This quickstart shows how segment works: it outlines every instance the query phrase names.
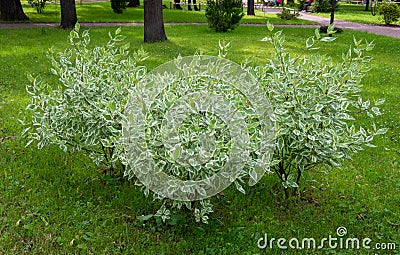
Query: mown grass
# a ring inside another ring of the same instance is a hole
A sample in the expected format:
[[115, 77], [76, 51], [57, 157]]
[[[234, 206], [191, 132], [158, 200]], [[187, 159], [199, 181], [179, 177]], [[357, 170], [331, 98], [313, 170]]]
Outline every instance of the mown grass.
[[[384, 22], [380, 19], [383, 17], [378, 14], [374, 16], [371, 13], [370, 8], [369, 11], [365, 11], [365, 5], [359, 4], [353, 4], [339, 3], [339, 7], [335, 13], [335, 19], [342, 20], [357, 22], [365, 24], [384, 24]], [[315, 15], [316, 15], [328, 18], [330, 17], [330, 13], [315, 13]], [[396, 22], [392, 24], [399, 25], [400, 25], [400, 21]]]
[[[145, 197], [138, 187], [126, 180], [102, 174], [84, 154], [65, 154], [55, 147], [38, 150], [33, 146], [25, 148], [26, 141], [19, 135], [23, 128], [17, 121], [25, 115], [24, 109], [30, 99], [25, 90], [27, 72], [37, 74], [50, 81], [55, 79], [49, 72], [50, 61], [44, 56], [51, 45], [56, 51], [67, 48], [67, 32], [56, 28], [29, 28], [24, 29], [2, 29], [0, 37], [0, 152], [0, 254], [243, 254], [400, 254], [400, 112], [398, 100], [400, 93], [400, 71], [397, 60], [400, 56], [399, 39], [358, 32], [347, 31], [338, 35], [339, 39], [331, 44], [322, 44], [320, 51], [339, 61], [342, 53], [347, 50], [354, 37], [375, 40], [376, 48], [372, 53], [374, 69], [363, 80], [364, 87], [363, 96], [374, 100], [383, 97], [387, 100], [383, 107], [384, 115], [376, 120], [379, 124], [390, 128], [389, 132], [373, 141], [379, 148], [370, 148], [354, 156], [353, 160], [345, 163], [343, 168], [334, 170], [328, 174], [317, 171], [307, 174], [307, 180], [315, 179], [314, 188], [308, 187], [301, 192], [301, 199], [284, 200], [280, 186], [274, 176], [266, 176], [255, 187], [247, 188], [247, 195], [240, 194], [232, 186], [221, 195], [213, 198], [214, 210], [208, 225], [195, 223], [191, 213], [181, 213], [187, 219], [175, 226], [159, 226], [153, 222], [141, 223], [135, 219], [139, 215], [153, 213], [161, 205]], [[266, 34], [266, 27], [238, 27], [235, 31], [223, 34], [215, 34], [205, 26], [166, 26], [168, 42], [148, 44], [142, 43], [143, 27], [123, 28], [123, 34], [127, 35], [133, 50], [142, 47], [152, 55], [144, 64], [151, 69], [181, 54], [190, 55], [200, 51], [213, 55], [217, 54], [219, 40], [232, 43], [229, 59], [238, 62], [251, 57], [256, 64], [263, 64], [272, 53], [271, 45], [260, 41]], [[277, 248], [261, 250], [257, 247], [257, 240], [267, 232], [269, 238], [313, 238], [318, 239], [336, 237], [336, 230], [341, 225], [348, 229], [347, 237], [370, 238], [375, 242], [397, 242], [397, 250], [393, 251], [331, 249], [309, 250], [281, 250]], [[313, 33], [313, 29], [283, 28], [290, 53], [309, 54], [304, 49], [304, 40]], [[115, 28], [90, 28], [93, 44], [101, 44], [107, 41], [107, 33]], [[367, 126], [372, 120], [363, 117], [358, 122]]]
[[[143, 22], [143, 4], [138, 7], [125, 9], [122, 14], [117, 14], [112, 11], [110, 2], [93, 2], [80, 4], [77, 2], [76, 6], [77, 14], [79, 22]], [[164, 22], [207, 22], [205, 15], [205, 6], [202, 6], [200, 12], [192, 11], [187, 11], [187, 7], [183, 5], [184, 10], [180, 10], [170, 9], [170, 1], [162, 1], [168, 7], [163, 10], [163, 14]], [[60, 22], [61, 17], [60, 4], [47, 4], [43, 13], [38, 14], [35, 8], [33, 8], [26, 3], [23, 5], [24, 11], [29, 18], [29, 22]], [[275, 14], [264, 13], [260, 11], [257, 11], [255, 16], [251, 16], [245, 15], [241, 21], [242, 23], [265, 24], [269, 19], [271, 23], [278, 24], [314, 24], [316, 23], [299, 19], [291, 20], [282, 20]]]

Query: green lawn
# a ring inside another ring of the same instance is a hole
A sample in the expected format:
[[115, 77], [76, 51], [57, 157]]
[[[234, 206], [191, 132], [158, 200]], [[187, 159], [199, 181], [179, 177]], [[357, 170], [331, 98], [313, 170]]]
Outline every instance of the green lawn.
[[[76, 8], [79, 22], [143, 22], [143, 5], [135, 8], [128, 8], [121, 14], [117, 14], [112, 11], [110, 2], [97, 2], [80, 4], [77, 1]], [[205, 6], [201, 7], [202, 12], [187, 11], [186, 6], [183, 6], [184, 10], [178, 10], [170, 9], [170, 1], [162, 1], [168, 8], [163, 10], [164, 18], [164, 22], [207, 22], [205, 15]], [[29, 22], [60, 22], [61, 16], [60, 8], [59, 4], [47, 4], [42, 14], [38, 14], [34, 8], [25, 3], [24, 6], [24, 11], [30, 19]], [[312, 22], [298, 19], [294, 20], [282, 20], [275, 14], [265, 14], [262, 12], [258, 11], [255, 16], [249, 16], [245, 15], [241, 21], [241, 23], [252, 23], [265, 24], [267, 19], [272, 23], [289, 24], [316, 24]]]
[[[65, 154], [55, 147], [38, 150], [33, 146], [25, 148], [26, 141], [19, 136], [23, 128], [17, 120], [26, 114], [24, 110], [29, 100], [25, 87], [27, 83], [26, 73], [39, 74], [48, 81], [54, 79], [49, 70], [50, 61], [44, 56], [51, 45], [56, 50], [63, 50], [67, 45], [67, 32], [56, 28], [28, 28], [24, 29], [2, 29], [0, 35], [0, 134], [0, 254], [350, 254], [400, 254], [400, 109], [398, 100], [400, 96], [399, 39], [358, 32], [344, 31], [333, 44], [322, 44], [320, 51], [339, 59], [353, 41], [353, 37], [376, 41], [376, 49], [371, 52], [374, 68], [363, 81], [364, 96], [373, 100], [384, 97], [383, 116], [376, 119], [378, 124], [390, 128], [389, 132], [373, 141], [379, 148], [369, 148], [354, 156], [353, 160], [345, 163], [343, 168], [334, 170], [328, 174], [316, 171], [308, 174], [307, 178], [315, 178], [314, 188], [308, 187], [302, 192], [302, 199], [284, 200], [281, 187], [275, 176], [266, 176], [255, 187], [247, 188], [247, 194], [243, 195], [231, 187], [222, 195], [213, 198], [214, 210], [208, 225], [195, 223], [191, 213], [183, 213], [187, 221], [175, 226], [159, 226], [152, 221], [141, 225], [135, 218], [139, 215], [152, 213], [161, 206], [148, 198], [131, 182], [110, 176], [104, 176], [84, 154]], [[143, 27], [123, 27], [123, 34], [127, 35], [133, 50], [142, 47], [152, 55], [145, 64], [151, 69], [181, 54], [183, 56], [201, 52], [213, 55], [218, 53], [218, 41], [231, 42], [232, 47], [228, 58], [239, 63], [248, 57], [258, 64], [265, 63], [272, 52], [272, 48], [268, 43], [259, 41], [266, 35], [266, 28], [241, 26], [229, 33], [216, 34], [206, 26], [166, 26], [168, 42], [143, 44]], [[336, 237], [336, 229], [341, 226], [347, 227], [348, 237], [371, 238], [374, 242], [397, 242], [397, 251], [379, 251], [335, 249], [307, 250], [278, 250], [260, 250], [257, 246], [257, 240], [267, 232], [269, 238], [313, 238], [318, 239]], [[313, 29], [283, 28], [288, 48], [292, 53], [309, 54], [304, 49], [304, 40], [313, 34]], [[90, 28], [93, 44], [103, 44], [108, 38], [107, 33], [116, 29], [111, 28]], [[359, 121], [366, 125], [371, 119], [363, 118]]]
[[[371, 13], [371, 11], [365, 11], [365, 6], [361, 4], [353, 4], [339, 3], [339, 7], [335, 13], [335, 19], [342, 20], [344, 20], [356, 22], [367, 24], [384, 24], [384, 22], [380, 20], [381, 16], [378, 14], [374, 16]], [[330, 17], [330, 13], [317, 13], [314, 15], [316, 15], [328, 18]], [[397, 22], [393, 24], [395, 24], [400, 25], [400, 21]]]
[[[143, 5], [136, 8], [128, 8], [121, 14], [115, 14], [112, 10], [109, 2], [90, 2], [84, 1], [81, 5], [78, 0], [76, 5], [78, 18], [80, 22], [143, 22]], [[341, 20], [345, 20], [369, 24], [383, 24], [379, 15], [372, 16], [370, 11], [365, 11], [365, 6], [360, 4], [350, 4], [341, 2], [338, 9], [335, 13], [335, 18]], [[207, 22], [204, 14], [205, 6], [201, 6], [202, 12], [188, 12], [185, 5], [183, 11], [170, 9], [170, 1], [162, 1], [168, 8], [163, 10], [165, 22]], [[60, 8], [59, 4], [47, 4], [42, 14], [37, 14], [35, 9], [29, 6], [26, 1], [22, 1], [24, 6], [24, 10], [30, 19], [30, 22], [59, 22], [60, 18]], [[240, 23], [255, 23], [264, 24], [268, 18], [274, 24], [315, 24], [312, 22], [298, 19], [289, 21], [280, 19], [274, 14], [268, 14], [258, 11], [255, 16], [247, 16], [246, 14]], [[316, 15], [328, 18], [330, 17], [330, 13], [313, 13]], [[393, 23], [399, 25], [400, 21]]]

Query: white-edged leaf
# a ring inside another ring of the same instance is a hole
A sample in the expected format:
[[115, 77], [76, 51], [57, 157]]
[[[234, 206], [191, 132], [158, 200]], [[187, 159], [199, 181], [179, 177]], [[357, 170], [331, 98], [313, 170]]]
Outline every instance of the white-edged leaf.
[[268, 20], [267, 24], [267, 28], [271, 33], [274, 29], [274, 27]]
[[321, 37], [319, 30], [319, 28], [315, 29], [315, 36], [318, 41]]
[[381, 113], [379, 109], [380, 108], [374, 107], [372, 107], [371, 110], [374, 114], [378, 116], [382, 114]]
[[333, 34], [337, 32], [334, 30], [335, 26], [335, 24], [333, 23], [329, 25], [327, 29], [327, 34]]
[[245, 191], [242, 186], [238, 181], [236, 181], [234, 182], [237, 190], [242, 193], [245, 194]]
[[375, 106], [379, 106], [385, 103], [386, 99], [385, 101], [385, 98], [381, 98], [379, 99], [375, 102]]
[[314, 44], [315, 40], [314, 41], [314, 37], [309, 37], [306, 42], [306, 46], [307, 48], [311, 48]]
[[258, 175], [256, 171], [252, 170], [249, 172], [249, 174], [250, 178], [254, 181], [257, 181]]
[[155, 215], [151, 214], [148, 214], [150, 215], [145, 215], [137, 216], [136, 218], [140, 221], [146, 221], [150, 219]]
[[336, 37], [322, 37], [321, 40], [323, 42], [332, 42], [336, 40], [338, 38]]
[[389, 128], [380, 128], [382, 129], [378, 129], [375, 133], [375, 135], [382, 135], [387, 133], [388, 129]]

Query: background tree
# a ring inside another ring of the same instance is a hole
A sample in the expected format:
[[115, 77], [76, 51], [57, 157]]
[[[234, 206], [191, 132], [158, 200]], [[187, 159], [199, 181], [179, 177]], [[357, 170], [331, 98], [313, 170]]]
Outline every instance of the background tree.
[[367, 0], [365, 2], [365, 11], [369, 11], [369, 6], [370, 2], [371, 1]]
[[0, 15], [1, 20], [11, 21], [22, 20], [27, 20], [29, 19], [24, 12], [22, 8], [22, 6], [20, 0], [0, 0], [0, 7], [1, 17]]
[[123, 0], [111, 0], [111, 8], [112, 8], [114, 12], [119, 14], [123, 13], [123, 10], [126, 9], [128, 2], [129, 1]]
[[254, 0], [248, 0], [248, 4], [247, 15], [255, 15], [254, 4]]
[[205, 15], [207, 19], [209, 27], [213, 29], [217, 32], [227, 32], [228, 30], [232, 30], [239, 25], [239, 21], [241, 20], [244, 15], [243, 10], [243, 4], [242, 0], [207, 0], [207, 6]]
[[129, 0], [129, 2], [127, 6], [128, 7], [135, 7], [140, 6], [140, 1], [138, 0]]
[[[331, 7], [330, 20], [330, 24], [331, 26], [334, 22], [334, 15], [336, 7], [336, 0], [331, 0]], [[329, 35], [332, 36], [332, 34]]]
[[[335, 17], [334, 18], [336, 7], [337, 9], [337, 0], [331, 0], [331, 6], [330, 21], [330, 25], [332, 26], [334, 25], [334, 21]], [[329, 37], [332, 37], [332, 33], [329, 33]]]
[[61, 22], [60, 26], [64, 29], [69, 29], [74, 28], [74, 27], [77, 22], [77, 16], [76, 11], [75, 0], [62, 0], [60, 1], [61, 7]]
[[144, 42], [151, 42], [162, 41], [167, 40], [164, 27], [163, 15], [162, 10], [162, 0], [144, 0]]
[[36, 9], [37, 13], [41, 14], [43, 11], [46, 5], [46, 1], [48, 2], [49, 0], [28, 0], [28, 3], [33, 7]]

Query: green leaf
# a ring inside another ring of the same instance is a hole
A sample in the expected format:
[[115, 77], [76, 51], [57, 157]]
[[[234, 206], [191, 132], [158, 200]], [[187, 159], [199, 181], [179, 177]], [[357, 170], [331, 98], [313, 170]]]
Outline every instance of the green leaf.
[[265, 37], [260, 41], [265, 42], [269, 42], [273, 40], [269, 37]]
[[329, 25], [327, 29], [327, 34], [333, 34], [337, 32], [334, 30], [334, 28], [335, 24], [333, 23]]
[[33, 104], [29, 104], [26, 108], [26, 110], [28, 110], [33, 111], [37, 109], [37, 106]]
[[318, 41], [321, 37], [319, 30], [319, 28], [315, 29], [315, 36]]
[[315, 110], [316, 112], [320, 112], [324, 107], [324, 105], [320, 104], [317, 103], [315, 107]]
[[314, 41], [314, 37], [309, 37], [306, 42], [306, 48], [310, 48], [314, 45], [315, 39]]
[[24, 136], [27, 132], [28, 131], [32, 128], [30, 127], [25, 128], [22, 132], [21, 135]]
[[74, 31], [75, 30], [77, 32], [81, 31], [80, 30], [80, 25], [78, 21], [75, 25]]
[[362, 40], [357, 41], [355, 37], [353, 36], [354, 45], [357, 47], [359, 47], [361, 45], [362, 41]]
[[126, 39], [126, 36], [121, 35], [117, 35], [114, 39], [115, 41], [120, 42]]
[[252, 170], [249, 172], [250, 179], [251, 178], [255, 183], [258, 179], [258, 175], [256, 171]]
[[382, 129], [378, 129], [375, 133], [375, 135], [382, 135], [387, 133], [388, 129], [389, 128], [380, 128]]
[[379, 109], [380, 108], [374, 107], [372, 107], [371, 110], [374, 114], [378, 116], [382, 114], [381, 113]]
[[385, 99], [383, 98], [378, 99], [375, 103], [375, 106], [377, 106], [381, 105], [385, 103]]
[[119, 35], [121, 32], [121, 27], [118, 27], [115, 32], [115, 35]]
[[375, 46], [374, 41], [372, 41], [368, 43], [367, 44], [365, 49], [368, 53], [368, 51], [372, 51], [374, 47]]
[[179, 145], [175, 147], [173, 154], [173, 159], [176, 161], [181, 155], [181, 153], [182, 149], [180, 145]]
[[27, 147], [35, 140], [31, 139], [30, 139], [25, 146], [26, 147]]
[[245, 194], [245, 191], [238, 181], [236, 181], [234, 182], [237, 190], [242, 193]]
[[274, 30], [274, 26], [268, 21], [267, 23], [267, 27], [270, 32], [272, 32]]
[[322, 37], [321, 40], [323, 42], [332, 42], [336, 40], [338, 38], [334, 37]]
[[148, 215], [144, 215], [135, 217], [138, 219], [138, 220], [143, 222], [146, 221], [150, 220], [153, 216], [154, 218], [154, 214], [150, 214]]

